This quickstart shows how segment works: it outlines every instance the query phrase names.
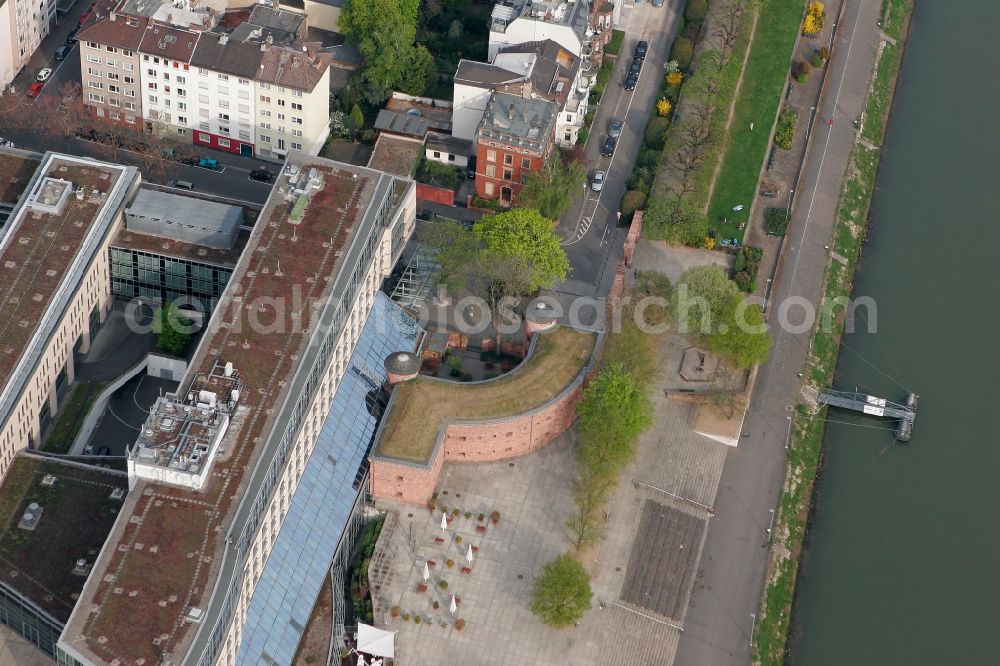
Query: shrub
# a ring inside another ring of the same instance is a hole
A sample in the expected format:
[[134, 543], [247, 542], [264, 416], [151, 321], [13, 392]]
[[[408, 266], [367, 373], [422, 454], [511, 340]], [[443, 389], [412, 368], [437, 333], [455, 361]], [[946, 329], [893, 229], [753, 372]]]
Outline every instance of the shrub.
[[634, 211], [642, 208], [645, 204], [647, 195], [644, 192], [636, 190], [631, 190], [626, 192], [621, 201], [620, 207], [620, 211], [622, 215], [622, 223], [626, 223], [630, 222]]
[[775, 235], [784, 235], [789, 221], [787, 208], [769, 208], [766, 221], [766, 230], [768, 234]]
[[420, 624], [422, 624], [423, 620], [421, 615], [417, 614], [414, 618], [414, 622], [419, 625]]
[[659, 99], [656, 104], [657, 113], [659, 117], [664, 117], [668, 116], [672, 107], [671, 102], [664, 97]]
[[685, 21], [690, 22], [699, 22], [704, 21], [707, 15], [707, 0], [689, 0], [685, 9], [684, 14]]
[[678, 66], [681, 71], [687, 71], [690, 67], [693, 58], [694, 50], [694, 42], [690, 38], [684, 37], [679, 37], [675, 40], [671, 50], [669, 59], [678, 63]]
[[443, 580], [442, 580], [438, 583], [438, 587], [441, 589], [447, 589], [448, 585], [447, 581]]
[[400, 608], [397, 604], [397, 606], [392, 606], [390, 610], [390, 614], [392, 618], [396, 618], [399, 617], [400, 613]]
[[499, 202], [496, 200], [488, 199], [478, 196], [474, 196], [472, 203], [473, 207], [486, 209], [496, 211], [500, 210]]
[[582, 127], [578, 132], [577, 145], [585, 145], [589, 137], [589, 131], [587, 127]]
[[670, 86], [679, 86], [682, 84], [684, 76], [682, 72], [677, 71], [671, 72], [666, 75], [665, 80], [666, 84]]
[[646, 168], [655, 169], [659, 163], [660, 157], [660, 152], [652, 149], [642, 149], [636, 163], [637, 166], [648, 167]]
[[461, 543], [463, 539], [462, 539], [461, 535], [456, 535], [455, 538], [455, 542], [459, 544]]
[[648, 195], [653, 180], [654, 174], [650, 169], [644, 167], [636, 167], [633, 171], [626, 187], [630, 190], [636, 190]]
[[454, 626], [457, 631], [459, 631], [463, 630], [466, 624], [465, 620], [460, 618], [461, 619], [456, 620]]
[[498, 524], [500, 520], [501, 516], [500, 512], [495, 510], [491, 513], [490, 517], [491, 521], [495, 524]]
[[665, 142], [667, 129], [669, 128], [670, 122], [667, 118], [661, 117], [655, 117], [650, 119], [646, 126], [644, 136], [644, 147], [658, 151], [663, 149]]
[[403, 621], [407, 622], [410, 620], [411, 616], [409, 612], [403, 612], [402, 617]]
[[820, 57], [824, 62], [829, 60], [830, 56], [829, 50], [826, 46], [819, 48], [818, 52]]
[[810, 66], [808, 62], [800, 60], [793, 62], [792, 69], [792, 75], [798, 83], [805, 83], [808, 79], [810, 70]]
[[477, 517], [478, 522], [483, 522], [485, 518], [485, 514], [481, 513], [479, 513]]
[[448, 559], [446, 562], [447, 567], [449, 568], [453, 568], [455, 563], [453, 559]]
[[472, 513], [471, 511], [465, 511], [464, 514], [463, 514], [466, 519], [471, 519], [473, 514]]
[[439, 602], [435, 600], [432, 604], [432, 607], [436, 610], [440, 608], [440, 604]]
[[590, 109], [585, 116], [585, 123], [587, 126], [591, 126], [596, 116], [596, 111]]
[[793, 109], [788, 108], [782, 111], [778, 118], [774, 140], [779, 147], [786, 150], [791, 150], [797, 122], [797, 112]]
[[822, 67], [824, 63], [823, 59], [820, 55], [818, 50], [813, 52], [811, 56], [809, 61], [812, 67], [818, 68]]

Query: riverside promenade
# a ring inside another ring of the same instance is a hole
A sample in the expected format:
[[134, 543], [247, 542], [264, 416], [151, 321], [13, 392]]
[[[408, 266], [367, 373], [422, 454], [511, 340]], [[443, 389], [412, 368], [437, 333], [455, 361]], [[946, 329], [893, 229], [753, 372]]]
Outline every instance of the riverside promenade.
[[[806, 359], [813, 329], [793, 333], [780, 327], [781, 303], [791, 298], [807, 300], [819, 309], [825, 267], [830, 260], [828, 249], [842, 182], [853, 145], [859, 139], [853, 122], [863, 110], [879, 42], [879, 3], [848, 0], [835, 41], [826, 90], [821, 102], [789, 230], [788, 247], [771, 294], [770, 320], [774, 343], [770, 361], [761, 368], [739, 446], [728, 451], [715, 504], [716, 516], [710, 523], [691, 600], [674, 663], [683, 666], [745, 665], [752, 662], [752, 628], [761, 598], [768, 552], [767, 530], [784, 478], [787, 433], [793, 405], [798, 401], [802, 382], [799, 375]], [[794, 325], [802, 310], [793, 309], [789, 318]]]

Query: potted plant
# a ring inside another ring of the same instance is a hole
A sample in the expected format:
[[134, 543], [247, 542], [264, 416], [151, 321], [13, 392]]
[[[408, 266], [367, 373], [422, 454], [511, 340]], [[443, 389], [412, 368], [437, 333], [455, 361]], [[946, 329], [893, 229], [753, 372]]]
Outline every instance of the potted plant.
[[438, 582], [438, 587], [443, 590], [448, 588], [449, 585], [447, 581], [443, 580], [442, 580]]
[[398, 605], [394, 605], [396, 606], [392, 606], [390, 610], [390, 614], [393, 619], [398, 618], [400, 614], [400, 609]]
[[459, 544], [462, 543], [462, 539], [461, 535], [456, 535], [455, 538], [455, 542]]
[[491, 520], [493, 524], [498, 524], [500, 520], [501, 515], [499, 511], [493, 511], [490, 516]]
[[402, 619], [405, 623], [409, 621], [411, 616], [409, 612], [404, 612], [402, 615]]
[[417, 585], [417, 592], [420, 593], [424, 593], [426, 592], [428, 588], [426, 584], [422, 583], [421, 583]]
[[421, 615], [417, 614], [414, 618], [415, 625], [416, 624], [421, 624], [423, 620], [422, 619]]
[[481, 513], [479, 513], [477, 517], [477, 521], [481, 523], [483, 522], [485, 518], [485, 514]]
[[452, 514], [451, 514], [453, 518], [455, 518], [459, 516], [461, 512], [460, 510], [456, 508], [457, 509], [453, 509]]
[[477, 525], [476, 528], [476, 532], [480, 534], [484, 534], [486, 531], [486, 526], [484, 525]]
[[456, 630], [460, 631], [464, 629], [465, 625], [465, 620], [460, 618], [461, 619], [456, 620], [454, 625]]
[[455, 563], [453, 559], [448, 559], [446, 562], [447, 567], [449, 568], [453, 568]]
[[473, 515], [471, 511], [466, 511], [464, 514], [464, 516], [467, 520], [472, 518], [472, 514]]
[[432, 607], [436, 610], [438, 610], [440, 608], [440, 604], [436, 599], [434, 602], [433, 600]]
[[436, 561], [432, 560], [427, 560], [426, 563], [429, 569], [434, 569], [436, 566]]

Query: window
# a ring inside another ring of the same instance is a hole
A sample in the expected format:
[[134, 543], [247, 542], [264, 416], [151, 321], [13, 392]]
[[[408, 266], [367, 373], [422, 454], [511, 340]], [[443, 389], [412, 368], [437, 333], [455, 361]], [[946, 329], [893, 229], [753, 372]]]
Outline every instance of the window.
[[238, 108], [239, 112], [243, 114], [248, 114], [250, 113], [250, 109], [248, 105], [240, 104], [239, 103]]
[[170, 86], [166, 86], [165, 84], [164, 88], [164, 92], [167, 94], [170, 94], [171, 90]]
[[286, 118], [285, 114], [282, 113], [278, 113], [277, 116], [277, 120], [285, 120]]
[[229, 107], [229, 102], [226, 100], [219, 100], [218, 103], [219, 108], [226, 109], [230, 108]]
[[511, 181], [513, 176], [512, 171], [509, 169], [504, 169], [503, 172], [503, 180], [507, 181]]
[[[199, 128], [203, 130], [208, 130], [209, 128], [209, 123], [207, 122], [199, 122]], [[205, 138], [200, 138], [200, 140], [207, 141], [208, 140], [207, 135], [203, 134], [199, 136]]]
[[209, 96], [207, 95], [199, 95], [199, 101], [200, 103], [205, 105], [209, 104]]
[[507, 165], [512, 165], [513, 163], [513, 156], [509, 154], [505, 154], [504, 157], [504, 164]]
[[260, 124], [260, 128], [270, 130], [272, 126], [271, 127], [271, 123], [267, 122], [261, 122]]
[[150, 56], [147, 55], [143, 55], [143, 61], [145, 62], [149, 62], [150, 60]]
[[487, 161], [491, 162], [495, 162], [496, 160], [496, 151], [494, 150], [488, 150], [487, 153]]
[[178, 97], [186, 97], [186, 90], [184, 89], [179, 88], [175, 90]]
[[211, 138], [209, 134], [199, 133], [198, 137], [199, 141], [206, 142], [210, 142]]
[[100, 103], [104, 103], [104, 97], [101, 95], [93, 93], [89, 93], [89, 100], [93, 102]]
[[151, 104], [157, 104], [158, 100], [157, 96], [153, 95], [149, 95], [148, 99]]
[[89, 81], [88, 83], [88, 87], [94, 89], [99, 89], [97, 90], [103, 89], [103, 83], [95, 81]]
[[97, 64], [101, 64], [102, 62], [102, 57], [91, 54], [88, 54], [87, 59], [87, 61], [93, 63]]
[[172, 107], [171, 106], [171, 101], [169, 98], [165, 98], [164, 102], [164, 106], [168, 108]]
[[302, 137], [304, 133], [300, 130], [296, 130], [294, 128], [291, 132], [292, 135], [298, 137]]
[[454, 154], [450, 154], [449, 152], [448, 157], [448, 161], [450, 162], [454, 162], [456, 158]]
[[184, 116], [178, 116], [177, 118], [178, 124], [185, 125], [187, 124], [187, 118]]
[[240, 139], [243, 140], [250, 140], [251, 138], [250, 131], [240, 129], [238, 133]]
[[494, 184], [489, 182], [485, 184], [484, 191], [487, 196], [493, 196], [495, 192], [494, 188]]
[[170, 80], [170, 76], [169, 72], [165, 72], [163, 75], [163, 77], [164, 81], [168, 81]]
[[147, 87], [151, 90], [157, 90], [158, 88], [158, 84], [154, 82], [149, 82]]
[[124, 106], [125, 110], [131, 111], [135, 111], [135, 106], [134, 102], [130, 102], [126, 101], [125, 103], [124, 101]]
[[133, 97], [133, 99], [136, 95], [135, 90], [129, 89], [125, 89], [124, 93], [126, 97]]
[[260, 83], [258, 84], [260, 88], [261, 89], [266, 90], [270, 90], [270, 85], [267, 83]]
[[179, 76], [175, 76], [175, 79], [178, 84], [185, 84], [186, 82], [186, 78], [185, 76], [181, 76], [177, 75]]
[[108, 86], [108, 92], [120, 94], [121, 93], [121, 89], [119, 86], [110, 84]]
[[230, 95], [229, 94], [229, 90], [227, 86], [223, 86], [219, 85], [217, 89], [218, 94], [226, 96]]
[[147, 70], [147, 75], [151, 78], [157, 78], [157, 73], [155, 69], [150, 68], [148, 69]]
[[278, 99], [277, 101], [277, 105], [282, 107], [286, 106], [285, 100], [281, 99]]
[[293, 97], [297, 97], [300, 98], [304, 95], [303, 94], [302, 92], [297, 90], [293, 90], [292, 93]]
[[177, 105], [178, 110], [186, 110], [186, 103], [184, 102], [178, 102]]
[[302, 144], [293, 142], [291, 144], [292, 149], [297, 150], [302, 150]]
[[230, 147], [231, 143], [229, 139], [219, 138], [217, 141], [219, 146], [227, 148]]
[[222, 121], [229, 121], [230, 118], [228, 114], [224, 113], [219, 113], [218, 115], [218, 119]]
[[271, 115], [271, 111], [267, 110], [261, 109], [260, 114], [263, 117], [270, 117]]
[[197, 73], [201, 75], [207, 75], [208, 73], [208, 71], [203, 68], [199, 68], [201, 67], [197, 68]]
[[439, 159], [441, 157], [441, 153], [438, 151], [433, 151], [433, 156], [435, 159]]
[[270, 143], [271, 139], [268, 135], [260, 135], [259, 138], [262, 143]]
[[532, 174], [528, 173], [522, 173], [520, 176], [520, 181], [522, 185], [526, 184], [528, 182], [529, 176]]
[[86, 45], [87, 47], [93, 49], [99, 49], [100, 45], [94, 42], [88, 41], [87, 40]]
[[109, 115], [111, 119], [116, 121], [120, 120], [120, 113], [117, 111], [110, 111]]
[[269, 96], [262, 96], [264, 95], [260, 96], [260, 101], [263, 103], [269, 103], [272, 101], [271, 100]]
[[219, 132], [225, 134], [230, 134], [230, 128], [227, 126], [220, 126], [219, 128]]
[[113, 72], [107, 72], [107, 78], [110, 80], [119, 80], [120, 78], [118, 74]]
[[486, 164], [486, 177], [495, 177], [496, 169], [495, 165], [491, 164]]
[[122, 69], [126, 71], [134, 71], [134, 65], [131, 63], [122, 63]]
[[303, 108], [302, 104], [293, 102], [292, 104], [291, 102], [291, 107], [293, 110], [297, 110], [301, 111]]
[[243, 78], [239, 78], [238, 81], [239, 84], [244, 85], [249, 85], [249, 80]]
[[124, 49], [122, 49], [121, 52], [122, 55], [129, 58], [134, 57], [134, 52], [130, 50]]
[[277, 149], [281, 150], [285, 149], [285, 140], [280, 138], [278, 139], [277, 140]]
[[201, 90], [208, 90], [209, 88], [207, 82], [203, 81], [198, 81], [198, 88]]
[[106, 45], [106, 51], [110, 52], [111, 53], [116, 53], [116, 48], [112, 46], [108, 45]]
[[106, 63], [105, 64], [110, 67], [116, 67], [118, 63], [114, 60], [109, 58], [110, 59], [106, 59]]
[[114, 98], [109, 98], [108, 102], [109, 102], [110, 106], [114, 107], [118, 107], [120, 106], [120, 102], [118, 99]]
[[524, 169], [530, 169], [531, 167], [531, 162], [530, 158], [522, 158], [521, 161], [521, 167]]
[[245, 90], [240, 90], [239, 89], [238, 94], [239, 99], [244, 100], [249, 100], [250, 98], [250, 92]]
[[228, 81], [229, 79], [228, 75], [223, 74], [219, 74], [217, 78], [221, 81]]
[[291, 119], [293, 124], [303, 125], [303, 121], [302, 118], [294, 117]]
[[134, 84], [134, 77], [129, 76], [125, 76], [123, 80], [125, 84]]
[[89, 75], [94, 76], [100, 77], [103, 75], [102, 74], [101, 70], [100, 70], [93, 68], [88, 67], [88, 71], [87, 69]]

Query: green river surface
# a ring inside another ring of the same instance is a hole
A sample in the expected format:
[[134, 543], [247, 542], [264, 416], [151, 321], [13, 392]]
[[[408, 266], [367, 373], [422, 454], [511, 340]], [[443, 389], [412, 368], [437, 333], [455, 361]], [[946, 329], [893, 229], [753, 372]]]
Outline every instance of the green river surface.
[[878, 302], [877, 335], [857, 332], [844, 340], [835, 389], [867, 391], [901, 403], [910, 389], [921, 396], [912, 442], [892, 445], [892, 423], [832, 409], [828, 418], [854, 424], [830, 423], [795, 603], [789, 663], [795, 665], [920, 664], [961, 665], [1000, 664], [1000, 167], [1000, 49], [997, 42], [1000, 6], [995, 0], [916, 0], [870, 218], [870, 234], [856, 282], [855, 296], [871, 296]]

